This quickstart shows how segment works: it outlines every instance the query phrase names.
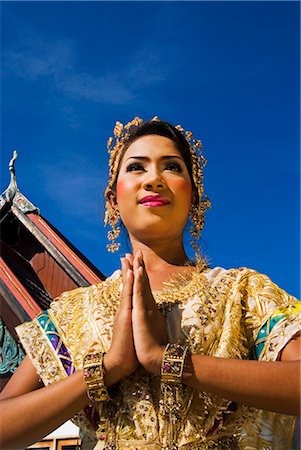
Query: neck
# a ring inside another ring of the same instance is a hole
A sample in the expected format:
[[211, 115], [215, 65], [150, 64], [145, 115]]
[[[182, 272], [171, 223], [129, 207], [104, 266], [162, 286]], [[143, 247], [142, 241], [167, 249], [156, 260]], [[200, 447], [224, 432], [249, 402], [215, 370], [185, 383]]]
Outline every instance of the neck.
[[185, 251], [183, 245], [182, 240], [176, 239], [175, 240], [171, 239], [167, 241], [161, 242], [151, 243], [146, 243], [139, 241], [132, 237], [131, 238], [131, 242], [134, 256], [139, 250], [142, 253], [144, 262], [147, 272], [155, 272], [170, 268], [170, 269], [175, 268], [179, 266], [183, 266], [188, 259]]

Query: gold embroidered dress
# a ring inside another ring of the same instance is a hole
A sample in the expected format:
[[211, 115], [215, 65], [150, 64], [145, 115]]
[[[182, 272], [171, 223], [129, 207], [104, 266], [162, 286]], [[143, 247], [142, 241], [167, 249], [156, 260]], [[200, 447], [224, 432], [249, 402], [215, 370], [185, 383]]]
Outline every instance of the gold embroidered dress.
[[[149, 374], [142, 368], [138, 368], [133, 374], [123, 380], [115, 387], [113, 399], [94, 406], [89, 406], [72, 418], [95, 445], [94, 449], [147, 449], [178, 448], [182, 450], [232, 449], [251, 450], [290, 450], [294, 421], [293, 417], [258, 410], [185, 386], [181, 400], [181, 414], [176, 423], [177, 442], [168, 442], [167, 419], [160, 408], [160, 377]], [[275, 360], [288, 341], [301, 329], [301, 303], [274, 284], [267, 276], [246, 268], [226, 270], [219, 267], [202, 271], [195, 268], [185, 280], [168, 283], [166, 289], [152, 293], [158, 305], [166, 318], [170, 343], [180, 341], [187, 344], [192, 354], [202, 354], [224, 358], [257, 359], [262, 361]], [[17, 326], [17, 332], [40, 377], [46, 385], [64, 378], [82, 368], [84, 355], [90, 350], [108, 351], [111, 342], [114, 315], [118, 307], [122, 288], [121, 272], [117, 271], [109, 278], [100, 284], [64, 293], [33, 321]]]

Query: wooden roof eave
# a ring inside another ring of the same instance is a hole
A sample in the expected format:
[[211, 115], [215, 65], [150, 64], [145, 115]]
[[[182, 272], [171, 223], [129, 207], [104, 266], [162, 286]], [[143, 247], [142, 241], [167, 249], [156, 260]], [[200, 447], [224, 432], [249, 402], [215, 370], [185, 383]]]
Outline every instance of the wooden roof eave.
[[[105, 276], [100, 272], [101, 278], [82, 260], [86, 257], [75, 254], [71, 247], [73, 245], [64, 241], [59, 235], [55, 228], [52, 228], [42, 216], [32, 213], [26, 215], [49, 240], [58, 250], [73, 266], [87, 281], [90, 284], [97, 284], [104, 280]], [[95, 272], [99, 270], [94, 267]]]
[[21, 323], [22, 322], [34, 319], [36, 316], [42, 312], [42, 309], [40, 308], [24, 286], [21, 283], [5, 262], [1, 256], [0, 258], [0, 289], [2, 296], [6, 302], [15, 313]]
[[91, 282], [88, 281], [79, 271], [64, 255], [42, 230], [37, 225], [37, 221], [32, 219], [40, 217], [33, 214], [27, 215], [20, 211], [19, 208], [14, 205], [13, 204], [11, 210], [14, 215], [22, 224], [40, 243], [45, 249], [57, 262], [78, 286], [90, 286]]

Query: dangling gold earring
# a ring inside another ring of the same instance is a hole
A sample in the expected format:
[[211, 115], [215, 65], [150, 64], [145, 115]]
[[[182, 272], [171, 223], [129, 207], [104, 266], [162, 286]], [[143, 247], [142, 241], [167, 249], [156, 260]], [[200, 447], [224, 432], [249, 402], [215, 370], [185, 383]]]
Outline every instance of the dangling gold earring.
[[120, 215], [117, 205], [114, 209], [108, 201], [106, 203], [106, 208], [105, 219], [104, 221], [105, 225], [109, 224], [112, 229], [108, 231], [107, 236], [108, 240], [112, 242], [108, 244], [107, 245], [107, 250], [112, 253], [118, 251], [121, 245], [120, 243], [115, 242], [118, 237], [119, 237], [121, 228], [118, 224], [120, 221]]
[[204, 222], [204, 212], [201, 210], [203, 209], [201, 205], [200, 204], [196, 205], [197, 204], [192, 203], [190, 208], [189, 217], [191, 221], [192, 225], [189, 230], [190, 233], [192, 238], [191, 243], [191, 245], [196, 255], [200, 255], [200, 246], [198, 243], [198, 241], [200, 237], [201, 229], [203, 228]]

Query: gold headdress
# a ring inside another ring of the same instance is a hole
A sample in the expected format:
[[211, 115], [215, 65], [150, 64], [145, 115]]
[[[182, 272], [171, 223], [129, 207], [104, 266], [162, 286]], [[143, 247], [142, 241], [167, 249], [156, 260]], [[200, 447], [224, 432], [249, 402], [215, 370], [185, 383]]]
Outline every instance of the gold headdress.
[[[106, 205], [106, 210], [104, 222], [106, 226], [108, 224], [113, 228], [108, 233], [108, 240], [112, 242], [107, 245], [108, 251], [113, 252], [119, 250], [120, 244], [115, 242], [120, 233], [120, 227], [117, 226], [120, 219], [118, 208], [113, 208], [110, 203], [108, 196], [116, 181], [124, 147], [133, 129], [138, 127], [144, 123], [143, 119], [136, 117], [125, 125], [117, 121], [113, 132], [114, 136], [108, 139], [107, 146], [109, 155], [109, 179], [107, 187], [105, 191]], [[192, 132], [186, 131], [179, 124], [175, 128], [180, 131], [188, 143], [191, 157], [192, 175], [195, 188], [198, 195], [198, 202], [191, 205], [190, 216], [192, 224], [190, 228], [190, 232], [192, 236], [192, 248], [198, 253], [200, 249], [197, 243], [204, 225], [204, 217], [206, 209], [211, 206], [209, 198], [204, 195], [203, 176], [203, 168], [206, 164], [206, 160], [202, 154], [202, 145], [201, 141], [194, 138]], [[161, 122], [156, 115], [151, 121]]]

